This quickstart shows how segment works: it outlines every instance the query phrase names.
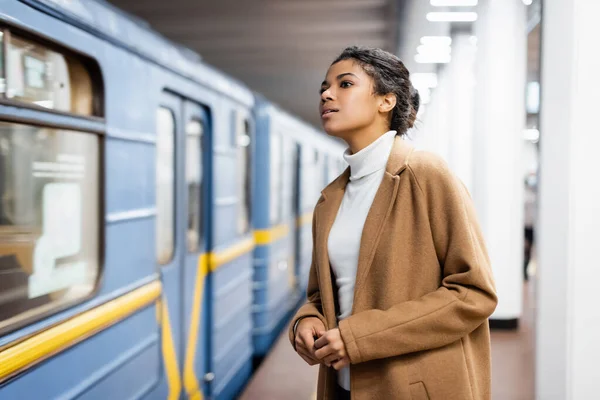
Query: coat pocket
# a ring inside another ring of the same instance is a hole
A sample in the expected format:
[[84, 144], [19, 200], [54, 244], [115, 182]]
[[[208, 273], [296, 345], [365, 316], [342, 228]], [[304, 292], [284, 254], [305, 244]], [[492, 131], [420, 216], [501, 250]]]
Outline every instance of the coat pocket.
[[409, 389], [410, 387], [411, 400], [430, 400], [430, 399], [425, 386], [423, 382], [415, 382], [417, 383], [410, 384]]

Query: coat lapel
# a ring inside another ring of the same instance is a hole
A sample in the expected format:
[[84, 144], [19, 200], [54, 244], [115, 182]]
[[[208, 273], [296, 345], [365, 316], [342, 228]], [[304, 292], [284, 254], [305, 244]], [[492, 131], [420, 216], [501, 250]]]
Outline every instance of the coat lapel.
[[353, 308], [352, 313], [354, 313], [358, 291], [362, 290], [363, 283], [369, 271], [382, 233], [387, 219], [388, 218], [397, 195], [400, 178], [399, 174], [406, 167], [408, 158], [413, 148], [398, 136], [396, 136], [392, 150], [389, 157], [385, 172], [366, 219], [361, 238], [355, 286]]
[[[406, 167], [408, 158], [413, 148], [397, 135], [386, 167], [386, 171], [376, 194], [364, 225], [360, 246], [354, 297], [354, 305], [356, 305], [357, 294], [361, 287], [370, 268], [385, 222], [388, 217], [397, 194], [400, 172]], [[345, 172], [322, 191], [323, 198], [315, 208], [315, 249], [323, 309], [330, 328], [337, 325], [330, 262], [328, 254], [328, 238], [343, 198], [345, 189], [350, 177], [350, 171], [348, 167]]]
[[345, 172], [333, 182], [324, 189], [322, 193], [324, 199], [315, 206], [315, 246], [318, 271], [320, 283], [321, 297], [323, 307], [330, 329], [337, 324], [335, 312], [335, 304], [332, 281], [330, 263], [328, 253], [328, 237], [342, 201], [345, 187], [349, 180], [350, 170], [348, 167]]

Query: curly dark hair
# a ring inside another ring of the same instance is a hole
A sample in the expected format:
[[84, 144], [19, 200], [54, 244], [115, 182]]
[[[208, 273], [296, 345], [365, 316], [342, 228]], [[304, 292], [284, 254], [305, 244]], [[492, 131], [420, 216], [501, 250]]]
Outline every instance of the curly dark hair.
[[392, 112], [390, 124], [390, 129], [396, 130], [398, 134], [403, 135], [414, 125], [420, 103], [420, 97], [418, 92], [413, 86], [409, 78], [409, 71], [398, 57], [388, 52], [378, 48], [352, 46], [344, 49], [331, 65], [335, 64], [343, 60], [351, 59], [356, 61], [373, 80], [375, 94], [382, 95], [394, 93], [396, 97], [396, 105]]

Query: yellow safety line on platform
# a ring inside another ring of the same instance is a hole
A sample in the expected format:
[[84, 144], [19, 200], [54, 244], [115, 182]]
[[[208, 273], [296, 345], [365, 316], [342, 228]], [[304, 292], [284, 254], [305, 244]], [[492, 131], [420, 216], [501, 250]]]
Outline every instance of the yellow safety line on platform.
[[161, 293], [162, 287], [158, 280], [134, 290], [122, 296], [76, 316], [62, 323], [37, 334], [0, 352], [0, 382], [68, 348], [122, 320], [154, 302], [158, 299]]

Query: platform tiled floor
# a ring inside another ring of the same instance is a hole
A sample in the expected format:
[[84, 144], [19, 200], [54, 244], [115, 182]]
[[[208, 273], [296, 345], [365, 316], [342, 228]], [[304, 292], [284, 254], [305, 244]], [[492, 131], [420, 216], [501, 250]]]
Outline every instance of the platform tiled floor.
[[[492, 343], [493, 371], [492, 376], [493, 400], [534, 400], [534, 331], [535, 297], [534, 293], [535, 287], [533, 279], [530, 283], [524, 285], [524, 308], [518, 331], [492, 331]], [[315, 397], [317, 367], [311, 367], [305, 364], [302, 359], [295, 354], [288, 340], [286, 330], [280, 338], [247, 387], [240, 400], [308, 400]]]
[[259, 368], [248, 385], [240, 400], [294, 400], [298, 399], [309, 400], [314, 394], [316, 389], [318, 368], [317, 366], [310, 367], [295, 353], [288, 339], [287, 328], [280, 337], [274, 347]]

